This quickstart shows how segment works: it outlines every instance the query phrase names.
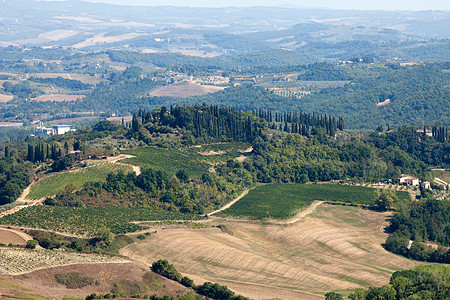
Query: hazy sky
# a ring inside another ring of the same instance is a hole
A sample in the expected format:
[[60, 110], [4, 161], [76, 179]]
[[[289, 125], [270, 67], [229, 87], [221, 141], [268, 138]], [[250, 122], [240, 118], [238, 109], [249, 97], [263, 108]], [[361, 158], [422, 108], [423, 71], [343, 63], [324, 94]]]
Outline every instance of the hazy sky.
[[91, 2], [100, 2], [116, 4], [131, 5], [145, 5], [152, 6], [165, 5], [188, 6], [211, 7], [244, 6], [256, 6], [260, 5], [267, 6], [293, 6], [313, 8], [349, 9], [368, 10], [450, 10], [450, 0], [379, 0], [375, 1], [355, 0], [317, 0], [313, 1], [307, 0], [223, 0], [84, 0]]

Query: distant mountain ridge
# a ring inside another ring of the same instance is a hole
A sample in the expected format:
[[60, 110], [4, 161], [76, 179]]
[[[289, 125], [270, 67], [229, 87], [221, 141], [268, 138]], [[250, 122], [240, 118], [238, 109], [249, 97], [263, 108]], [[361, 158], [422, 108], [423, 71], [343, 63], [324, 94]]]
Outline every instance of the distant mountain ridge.
[[[50, 47], [72, 47], [85, 50], [130, 49], [139, 51], [174, 52], [198, 56], [212, 56], [272, 49], [282, 49], [293, 50], [306, 43], [316, 42], [367, 41], [376, 42], [393, 41], [428, 41], [432, 39], [450, 39], [450, 12], [442, 11], [360, 11], [309, 9], [278, 7], [237, 7], [213, 8], [171, 7], [167, 6], [149, 7], [126, 6], [78, 1], [60, 1], [54, 2], [26, 0], [3, 0], [0, 4], [0, 46], [16, 45]], [[234, 44], [238, 43], [237, 47], [227, 47]]]

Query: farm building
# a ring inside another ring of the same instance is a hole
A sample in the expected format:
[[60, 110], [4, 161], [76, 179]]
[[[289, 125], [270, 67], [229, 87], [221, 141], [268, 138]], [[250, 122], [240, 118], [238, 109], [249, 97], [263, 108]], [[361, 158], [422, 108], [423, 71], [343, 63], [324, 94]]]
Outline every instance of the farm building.
[[35, 133], [36, 136], [43, 135], [53, 135], [54, 133], [53, 129], [52, 128], [48, 128], [44, 127], [42, 122], [41, 121], [39, 127], [36, 128]]
[[422, 189], [431, 189], [431, 183], [427, 181], [423, 182], [421, 184]]
[[52, 127], [54, 131], [54, 134], [61, 135], [59, 134], [64, 134], [70, 131], [71, 130], [71, 126], [69, 125], [56, 125]]
[[410, 175], [405, 174], [401, 174], [397, 179], [398, 180], [400, 184], [412, 185], [415, 186], [419, 185], [419, 179], [414, 177]]
[[44, 127], [42, 121], [39, 126], [39, 127], [36, 128], [35, 134], [36, 136], [43, 135], [59, 135], [64, 134], [72, 130], [70, 125], [56, 125], [51, 128], [48, 128]]

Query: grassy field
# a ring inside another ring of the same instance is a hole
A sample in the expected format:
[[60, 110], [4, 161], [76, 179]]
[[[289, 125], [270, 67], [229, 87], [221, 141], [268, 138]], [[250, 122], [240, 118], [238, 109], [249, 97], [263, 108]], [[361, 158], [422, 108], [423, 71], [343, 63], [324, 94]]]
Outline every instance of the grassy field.
[[117, 234], [136, 231], [145, 228], [141, 226], [130, 222], [135, 221], [153, 221], [176, 220], [194, 220], [202, 218], [198, 215], [185, 214], [178, 212], [172, 212], [164, 210], [148, 208], [105, 207], [87, 207], [85, 208], [75, 207], [30, 206], [15, 213], [4, 217], [0, 219], [0, 224], [38, 228], [72, 234], [90, 236], [94, 235], [101, 229], [106, 228]]
[[[375, 189], [356, 186], [351, 186], [331, 184], [269, 184], [252, 190], [243, 198], [228, 209], [218, 215], [224, 215], [240, 217], [247, 217], [260, 220], [271, 218], [276, 219], [287, 219], [294, 216], [301, 209], [308, 206], [315, 200], [351, 203], [367, 205], [373, 205]], [[404, 192], [397, 192], [399, 199], [406, 201], [410, 199], [408, 193]]]
[[132, 167], [119, 164], [107, 163], [101, 163], [99, 164], [90, 166], [78, 171], [57, 173], [43, 179], [31, 187], [30, 193], [26, 198], [33, 199], [38, 199], [44, 197], [51, 196], [63, 191], [69, 185], [74, 189], [80, 189], [86, 182], [93, 181], [102, 181], [106, 180], [107, 174], [121, 170], [128, 172], [132, 171]]
[[249, 145], [245, 143], [225, 143], [223, 144], [217, 144], [203, 145], [200, 147], [193, 147], [181, 150], [160, 148], [153, 147], [139, 148], [122, 151], [122, 153], [136, 156], [136, 157], [123, 160], [123, 162], [140, 166], [142, 168], [153, 168], [167, 172], [170, 176], [175, 175], [178, 170], [182, 169], [186, 170], [189, 176], [198, 177], [203, 173], [209, 171], [210, 163], [223, 162], [240, 155], [239, 150], [248, 148]]

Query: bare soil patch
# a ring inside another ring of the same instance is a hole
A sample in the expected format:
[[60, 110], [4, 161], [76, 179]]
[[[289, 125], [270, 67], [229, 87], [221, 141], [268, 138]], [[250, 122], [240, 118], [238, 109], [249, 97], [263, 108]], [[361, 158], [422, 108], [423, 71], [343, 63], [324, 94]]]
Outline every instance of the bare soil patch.
[[14, 231], [8, 229], [0, 228], [0, 244], [3, 244], [7, 245], [11, 244], [16, 245], [26, 245], [27, 240], [25, 239], [20, 235]]
[[240, 162], [242, 163], [251, 153], [253, 151], [253, 147], [251, 147], [247, 149], [242, 152], [242, 155], [236, 158], [235, 159]]
[[3, 103], [7, 102], [13, 99], [15, 97], [11, 95], [0, 94], [0, 102]]
[[[136, 262], [123, 263], [82, 264], [44, 269], [23, 275], [16, 276], [0, 275], [0, 280], [5, 280], [15, 284], [27, 290], [26, 293], [42, 295], [51, 299], [61, 299], [66, 295], [70, 295], [84, 298], [92, 293], [103, 294], [110, 293], [114, 283], [124, 280], [140, 284], [147, 284], [151, 286], [148, 294], [155, 294], [160, 297], [166, 295], [174, 297], [178, 295], [182, 295], [187, 293], [188, 289], [177, 283], [150, 272], [149, 266]], [[69, 289], [64, 285], [57, 283], [55, 279], [55, 274], [67, 274], [73, 272], [77, 272], [87, 277], [93, 278], [98, 284], [89, 285], [82, 288], [74, 289]], [[4, 288], [0, 287], [0, 294], [16, 294], [25, 292], [12, 289]]]
[[122, 249], [121, 253], [133, 259], [149, 264], [158, 259], [167, 259], [176, 266], [179, 271], [200, 283], [205, 280], [213, 281], [226, 285], [238, 293], [255, 298], [273, 298], [282, 296], [283, 299], [307, 299], [306, 295], [312, 299], [332, 290], [349, 291], [359, 287], [376, 286], [387, 284], [392, 273], [397, 270], [411, 268], [419, 264], [386, 251], [382, 246], [387, 236], [383, 229], [388, 225], [389, 214], [370, 211], [354, 207], [337, 206], [322, 204], [293, 224], [276, 224], [227, 219], [211, 218], [210, 225], [225, 225], [234, 235], [227, 234], [216, 228], [198, 230], [189, 228], [160, 230], [145, 241], [130, 245]]
[[225, 87], [221, 87], [208, 85], [187, 84], [185, 85], [175, 85], [165, 86], [155, 90], [150, 93], [151, 96], [164, 96], [180, 98], [195, 96], [202, 95], [210, 93], [214, 93], [221, 90], [225, 90]]
[[389, 99], [384, 100], [386, 101], [380, 102], [376, 105], [378, 106], [384, 106], [391, 103], [391, 100]]
[[32, 100], [39, 101], [54, 101], [58, 102], [67, 101], [73, 101], [84, 98], [86, 96], [84, 95], [79, 95], [59, 94], [47, 94], [49, 95], [44, 95], [34, 98], [32, 98]]

